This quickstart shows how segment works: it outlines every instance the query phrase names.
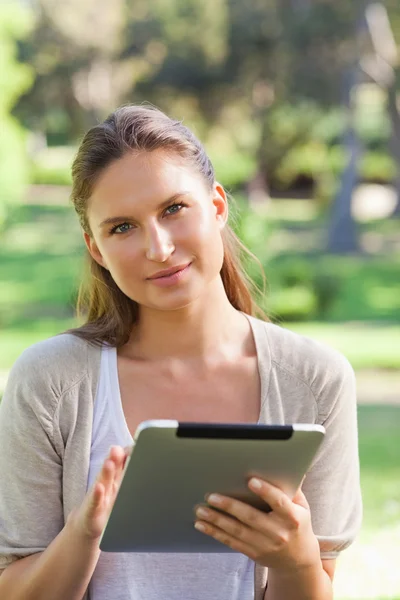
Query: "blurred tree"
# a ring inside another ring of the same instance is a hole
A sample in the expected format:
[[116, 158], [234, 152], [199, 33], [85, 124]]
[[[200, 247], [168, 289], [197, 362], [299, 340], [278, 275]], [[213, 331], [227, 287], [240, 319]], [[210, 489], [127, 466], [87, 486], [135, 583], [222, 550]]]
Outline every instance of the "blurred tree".
[[50, 133], [64, 130], [64, 141], [73, 140], [81, 136], [84, 130], [100, 121], [119, 104], [125, 93], [133, 88], [136, 80], [149, 74], [148, 64], [133, 56], [124, 56], [124, 33], [126, 25], [125, 0], [115, 0], [100, 6], [95, 0], [66, 0], [61, 4], [56, 0], [39, 0], [36, 4], [36, 15], [35, 26], [30, 37], [21, 47], [21, 57], [34, 67], [36, 75], [35, 83], [32, 89], [19, 103], [18, 114], [29, 127]]
[[[354, 9], [344, 4], [324, 1], [310, 2], [295, 0], [280, 2], [276, 0], [250, 0], [244, 4], [238, 0], [222, 0], [202, 3], [200, 12], [196, 2], [174, 3], [158, 0], [152, 3], [141, 23], [133, 24], [132, 40], [138, 38], [137, 30], [157, 32], [166, 57], [153, 77], [139, 83], [135, 91], [142, 99], [148, 99], [168, 110], [180, 111], [194, 121], [203, 137], [209, 135], [220, 143], [230, 137], [230, 144], [245, 156], [251, 157], [255, 166], [248, 190], [252, 199], [266, 199], [278, 168], [295, 144], [300, 145], [310, 138], [312, 130], [310, 126], [318, 111], [313, 110], [313, 105], [333, 105], [340, 100], [340, 74], [354, 55]], [[226, 146], [222, 143], [221, 150], [227, 158]]]
[[[397, 203], [393, 214], [400, 217], [400, 114], [398, 102], [397, 82], [400, 71], [400, 53], [395, 40], [386, 7], [380, 2], [368, 3], [366, 11], [366, 17], [372, 41], [373, 52], [365, 55], [361, 63], [365, 71], [375, 83], [385, 90], [387, 95], [387, 109], [391, 124], [392, 131], [391, 140], [391, 148], [395, 161], [397, 173], [395, 180], [397, 195]], [[400, 24], [400, 20], [395, 22]]]
[[13, 202], [21, 197], [24, 187], [27, 182], [27, 161], [25, 139], [25, 132], [16, 120], [10, 113], [20, 94], [28, 88], [33, 78], [29, 68], [25, 65], [19, 64], [16, 58], [17, 50], [17, 40], [21, 38], [28, 33], [30, 22], [30, 13], [26, 8], [13, 4], [0, 4], [0, 127], [1, 131], [0, 142], [0, 226], [5, 219], [7, 207]]
[[[244, 180], [249, 180], [249, 191], [252, 199], [266, 199], [270, 188], [294, 183], [286, 164], [293, 163], [293, 150], [301, 151], [314, 137], [314, 125], [322, 123], [325, 108], [339, 106], [343, 94], [343, 73], [354, 63], [357, 52], [357, 41], [353, 33], [360, 4], [334, 0], [241, 0], [152, 0], [120, 0], [100, 6], [93, 0], [66, 0], [61, 6], [57, 0], [36, 0], [36, 24], [29, 41], [21, 45], [21, 58], [35, 67], [36, 77], [34, 86], [19, 103], [16, 112], [29, 127], [45, 131], [52, 144], [79, 139], [85, 129], [103, 118], [118, 105], [128, 102], [150, 101], [177, 118], [185, 119], [205, 143], [211, 154], [221, 158], [216, 162], [233, 164]], [[321, 178], [321, 188], [325, 183], [324, 169], [316, 169], [315, 176]], [[241, 156], [242, 168], [237, 168]]]
[[227, 53], [227, 11], [226, 0], [204, 0], [200, 3], [196, 0], [189, 0], [174, 2], [167, 0], [154, 0], [151, 4], [143, 3], [138, 11], [139, 0], [127, 0], [129, 19], [126, 32], [127, 46], [126, 52], [134, 51], [142, 56], [153, 68], [151, 76], [141, 80], [135, 90], [137, 98], [155, 103], [168, 112], [173, 112], [179, 119], [184, 117], [196, 123], [201, 130], [200, 135], [212, 126], [218, 119], [220, 102], [216, 103], [218, 83]]
[[[276, 0], [261, 4], [255, 0], [246, 4], [231, 0], [231, 5], [235, 7], [235, 19], [232, 25], [232, 37], [242, 37], [243, 41], [236, 50], [231, 46], [232, 53], [236, 53], [235, 62], [238, 66], [236, 77], [245, 84], [242, 89], [247, 102], [252, 109], [252, 119], [258, 132], [256, 152], [257, 167], [254, 180], [250, 184], [250, 192], [254, 186], [258, 197], [268, 196], [268, 187], [274, 180], [277, 169], [294, 145], [301, 145], [312, 136], [312, 120], [318, 116], [312, 108], [314, 103], [324, 106], [337, 104], [340, 100], [340, 76], [354, 53], [354, 10], [351, 4], [325, 1]], [[246, 13], [251, 10], [255, 32], [246, 27]], [[287, 128], [283, 119], [281, 126], [276, 126], [288, 103], [292, 108], [286, 114]], [[291, 126], [295, 131], [290, 133]]]
[[[65, 137], [74, 140], [87, 128], [98, 122], [119, 105], [126, 102], [148, 100], [161, 105], [169, 102], [170, 97], [179, 102], [180, 94], [190, 96], [193, 101], [203, 78], [224, 55], [225, 45], [223, 31], [226, 21], [224, 10], [225, 0], [207, 0], [200, 5], [193, 0], [182, 3], [172, 3], [161, 0], [156, 0], [150, 5], [143, 0], [118, 0], [100, 7], [95, 0], [67, 0], [60, 6], [57, 0], [37, 0], [35, 28], [30, 38], [21, 48], [21, 57], [35, 67], [36, 77], [34, 88], [19, 103], [17, 114], [32, 128], [40, 128], [47, 132], [65, 126]], [[137, 91], [139, 83], [143, 83], [141, 90]], [[195, 112], [199, 112], [197, 102]]]
[[[67, 0], [60, 6], [58, 0], [36, 0], [36, 25], [30, 40], [21, 49], [23, 59], [34, 66], [37, 76], [34, 88], [20, 105], [18, 114], [31, 121], [29, 105], [43, 122], [65, 110], [70, 117], [76, 112], [86, 112], [92, 122], [121, 102], [138, 98], [150, 100], [157, 104], [177, 106], [178, 112], [183, 100], [189, 107], [189, 113], [205, 128], [237, 119], [248, 125], [231, 132], [246, 152], [252, 147], [260, 163], [265, 163], [262, 149], [268, 136], [269, 109], [289, 101], [293, 103], [306, 98], [331, 104], [338, 100], [338, 77], [353, 45], [352, 8], [345, 3], [322, 0], [310, 2], [303, 0], [251, 0], [244, 4], [238, 0], [205, 0], [200, 4], [195, 0], [178, 1], [156, 0], [149, 4], [143, 0], [117, 0], [101, 7], [93, 0]], [[73, 134], [83, 130], [77, 116]]]

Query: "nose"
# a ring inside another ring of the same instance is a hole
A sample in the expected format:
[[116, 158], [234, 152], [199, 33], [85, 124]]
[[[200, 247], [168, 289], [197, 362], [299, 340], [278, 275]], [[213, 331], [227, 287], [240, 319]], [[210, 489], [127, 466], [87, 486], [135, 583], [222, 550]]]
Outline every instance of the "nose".
[[153, 223], [148, 228], [146, 232], [146, 257], [150, 260], [156, 262], [166, 262], [175, 250], [175, 248], [168, 231], [157, 223]]

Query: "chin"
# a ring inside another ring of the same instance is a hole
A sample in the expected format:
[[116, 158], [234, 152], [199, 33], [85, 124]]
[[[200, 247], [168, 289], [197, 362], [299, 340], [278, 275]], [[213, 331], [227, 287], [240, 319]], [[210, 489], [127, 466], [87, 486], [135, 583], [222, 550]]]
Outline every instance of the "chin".
[[155, 302], [144, 305], [153, 310], [166, 311], [178, 311], [186, 309], [195, 302], [196, 298], [187, 298], [173, 301], [172, 299], [168, 301], [162, 302]]
[[167, 311], [177, 311], [186, 309], [191, 305], [198, 302], [203, 298], [205, 299], [204, 290], [198, 290], [196, 294], [193, 290], [191, 292], [182, 290], [178, 293], [172, 294], [159, 295], [155, 299], [155, 297], [144, 299], [140, 302], [140, 306], [144, 308], [148, 308], [152, 310]]

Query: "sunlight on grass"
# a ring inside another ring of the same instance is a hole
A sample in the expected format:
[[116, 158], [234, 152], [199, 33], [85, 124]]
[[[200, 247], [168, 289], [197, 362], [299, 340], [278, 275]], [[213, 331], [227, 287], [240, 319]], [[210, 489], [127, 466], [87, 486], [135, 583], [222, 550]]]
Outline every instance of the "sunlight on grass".
[[303, 222], [309, 221], [315, 219], [318, 215], [320, 211], [317, 203], [312, 200], [302, 200], [286, 198], [284, 199], [271, 199], [271, 203], [267, 204], [263, 210], [262, 213], [274, 220], [285, 220]]
[[344, 551], [338, 561], [337, 571], [335, 577], [335, 600], [355, 600], [380, 599], [394, 600], [400, 597], [399, 541], [400, 537], [400, 523], [396, 526], [386, 529], [375, 530], [368, 536], [363, 535], [350, 547]]
[[8, 370], [24, 349], [37, 342], [57, 334], [76, 325], [75, 319], [66, 319], [64, 320], [54, 319], [33, 320], [30, 325], [25, 325], [20, 329], [16, 328], [0, 331], [0, 369], [4, 372]]
[[361, 480], [364, 508], [363, 526], [358, 539], [339, 557], [337, 572], [335, 576], [335, 600], [393, 599], [400, 598], [399, 544], [400, 536], [400, 445], [398, 441], [398, 433], [400, 429], [400, 406], [360, 406], [358, 411], [360, 460], [361, 468]]
[[394, 286], [391, 288], [380, 286], [378, 286], [368, 291], [368, 299], [371, 306], [378, 308], [384, 308], [391, 309], [396, 306], [400, 314], [400, 296], [398, 287]]
[[[287, 328], [301, 334], [323, 342], [335, 348], [344, 354], [352, 364], [353, 368], [385, 368], [400, 369], [400, 325], [376, 325], [364, 322], [332, 323], [295, 323], [291, 322], [284, 324]], [[395, 350], [397, 344], [399, 351]]]

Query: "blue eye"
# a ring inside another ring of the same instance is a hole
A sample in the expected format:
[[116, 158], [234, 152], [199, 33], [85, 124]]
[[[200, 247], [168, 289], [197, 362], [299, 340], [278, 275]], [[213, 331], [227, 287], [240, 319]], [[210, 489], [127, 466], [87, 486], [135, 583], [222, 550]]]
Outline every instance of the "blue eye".
[[170, 211], [171, 211], [171, 209], [180, 209], [178, 210], [172, 210], [173, 211], [168, 214], [173, 214], [171, 215], [178, 213], [186, 205], [182, 203], [175, 203], [173, 204], [167, 208], [165, 212]]
[[129, 230], [132, 226], [129, 224], [125, 222], [112, 228], [110, 231], [111, 234], [115, 233], [118, 234], [124, 233]]

